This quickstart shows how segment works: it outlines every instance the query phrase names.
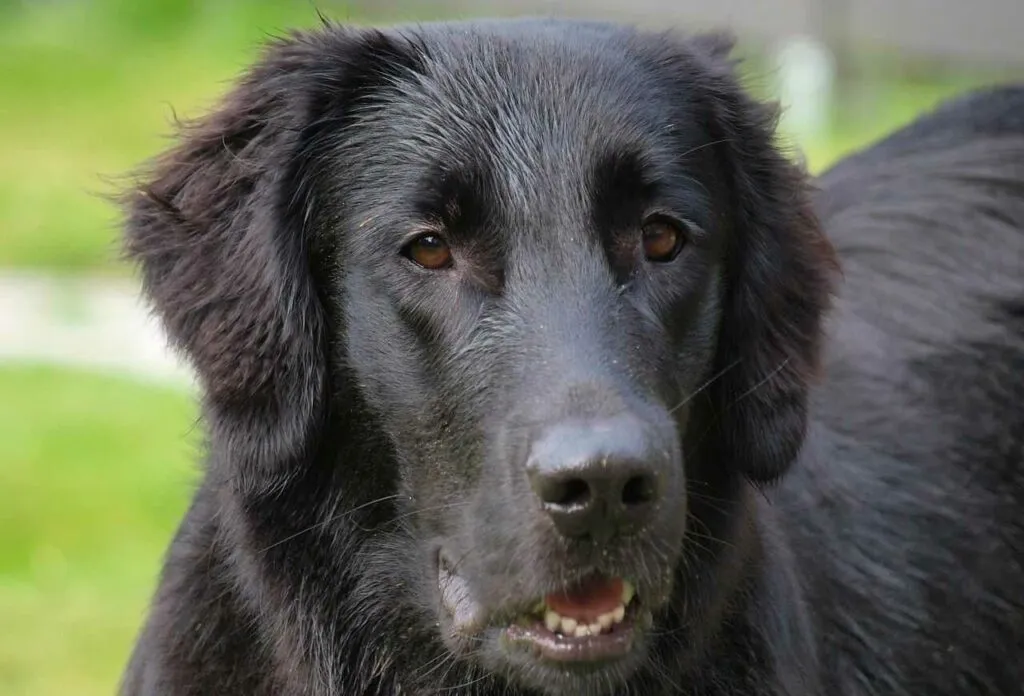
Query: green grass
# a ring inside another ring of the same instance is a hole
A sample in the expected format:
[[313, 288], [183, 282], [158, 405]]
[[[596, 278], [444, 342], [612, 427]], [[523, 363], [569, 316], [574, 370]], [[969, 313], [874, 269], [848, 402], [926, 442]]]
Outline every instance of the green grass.
[[153, 589], [163, 553], [186, 504], [195, 477], [194, 464], [200, 437], [194, 427], [196, 409], [189, 395], [117, 378], [44, 367], [0, 367], [0, 582], [0, 690], [5, 696], [112, 695]]
[[[252, 59], [260, 41], [287, 27], [316, 24], [315, 6], [342, 20], [349, 16], [340, 3], [320, 0], [222, 0], [215, 2], [172, 0], [107, 0], [24, 3], [21, 10], [3, 9], [11, 2], [0, 0], [0, 189], [0, 266], [75, 272], [125, 273], [126, 269], [117, 262], [117, 212], [101, 197], [125, 182], [125, 174], [166, 145], [174, 113], [192, 117], [204, 111]], [[882, 77], [870, 90], [848, 96], [837, 109], [834, 131], [814, 142], [800, 142], [815, 169], [905, 121], [940, 99], [977, 79], [911, 81]]]
[[873, 142], [924, 113], [943, 101], [970, 89], [987, 83], [994, 79], [982, 74], [956, 73], [928, 79], [901, 78], [849, 85], [833, 107], [830, 128], [820, 137], [804, 140], [797, 143], [804, 153], [812, 171], [820, 171], [840, 158]]
[[317, 20], [312, 4], [306, 1], [224, 0], [214, 3], [163, 1], [106, 0], [90, 3], [69, 1], [37, 4], [30, 10], [0, 16], [0, 196], [0, 266], [77, 271], [124, 272], [117, 262], [117, 212], [104, 200], [135, 166], [164, 147], [175, 114], [192, 117], [202, 112], [253, 57], [262, 39], [287, 27], [315, 24]]

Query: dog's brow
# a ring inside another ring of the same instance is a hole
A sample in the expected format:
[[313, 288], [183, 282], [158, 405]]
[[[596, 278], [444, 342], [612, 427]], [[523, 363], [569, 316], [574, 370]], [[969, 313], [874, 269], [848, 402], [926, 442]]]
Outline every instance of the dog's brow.
[[453, 234], [464, 235], [481, 226], [492, 208], [487, 191], [488, 176], [479, 168], [462, 167], [458, 168], [437, 165], [428, 169], [427, 173], [421, 177], [417, 193], [415, 206], [418, 213], [424, 219], [440, 225]]

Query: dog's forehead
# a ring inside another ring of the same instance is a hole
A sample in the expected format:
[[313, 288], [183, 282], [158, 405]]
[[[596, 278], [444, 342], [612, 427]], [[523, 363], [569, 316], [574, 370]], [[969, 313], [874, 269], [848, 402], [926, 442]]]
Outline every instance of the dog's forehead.
[[[364, 111], [349, 139], [360, 160], [366, 183], [388, 181], [391, 192], [406, 191], [449, 175], [486, 181], [485, 188], [510, 209], [522, 214], [539, 208], [551, 213], [557, 206], [583, 208], [597, 172], [608, 163], [630, 162], [634, 169], [667, 172], [678, 164], [679, 155], [708, 139], [694, 114], [692, 95], [676, 94], [653, 60], [643, 56], [643, 41], [633, 34], [594, 23], [524, 22], [423, 26], [400, 34], [418, 54], [414, 66], [393, 78]], [[379, 192], [379, 183], [365, 187]]]
[[562, 149], [561, 155], [568, 158], [594, 150], [611, 138], [623, 141], [649, 139], [661, 129], [672, 128], [674, 115], [666, 112], [665, 89], [649, 66], [639, 59], [627, 38], [610, 32], [606, 35], [574, 25], [560, 33], [553, 31], [560, 25], [514, 24], [510, 27], [499, 24], [486, 24], [456, 33], [451, 29], [422, 36], [421, 68], [401, 84], [392, 110], [396, 116], [403, 111], [464, 148], [497, 137], [519, 145], [520, 157]]

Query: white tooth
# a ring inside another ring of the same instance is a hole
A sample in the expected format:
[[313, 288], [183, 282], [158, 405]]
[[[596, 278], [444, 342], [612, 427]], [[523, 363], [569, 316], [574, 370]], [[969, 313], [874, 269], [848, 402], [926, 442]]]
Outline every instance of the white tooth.
[[606, 630], [610, 628], [614, 621], [614, 611], [603, 614], [598, 617], [598, 624], [602, 630]]
[[623, 581], [622, 600], [622, 605], [628, 605], [630, 601], [631, 601], [635, 594], [635, 589], [633, 585], [628, 581]]
[[625, 612], [625, 605], [619, 605], [611, 614], [613, 623], [619, 623], [624, 620]]
[[577, 624], [576, 620], [568, 617], [561, 617], [561, 632], [566, 635], [571, 636], [576, 634]]
[[591, 634], [589, 626], [585, 625], [577, 625], [574, 636], [579, 637], [586, 637]]
[[600, 635], [602, 631], [602, 625], [600, 622], [596, 622], [589, 625], [589, 631], [591, 635]]
[[562, 616], [549, 609], [545, 613], [544, 620], [546, 628], [552, 632], [556, 632], [561, 624], [562, 620]]

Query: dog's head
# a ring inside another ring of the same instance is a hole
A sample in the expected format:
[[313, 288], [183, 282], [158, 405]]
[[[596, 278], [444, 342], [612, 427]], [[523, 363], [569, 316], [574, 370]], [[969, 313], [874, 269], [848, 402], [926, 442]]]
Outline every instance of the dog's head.
[[[717, 602], [712, 578], [743, 511], [743, 490], [783, 475], [804, 438], [808, 383], [815, 371], [832, 255], [810, 209], [805, 178], [773, 145], [774, 113], [740, 90], [723, 40], [640, 33], [598, 24], [517, 21], [416, 27], [386, 31], [326, 29], [275, 43], [216, 112], [191, 128], [128, 202], [127, 249], [141, 263], [145, 285], [176, 344], [190, 357], [203, 384], [212, 451], [210, 476], [236, 504], [264, 574], [284, 578], [262, 600], [327, 594], [320, 623], [354, 621], [329, 608], [389, 604], [378, 632], [417, 636], [484, 676], [560, 693], [595, 693], [641, 673], [655, 655], [659, 622], [673, 622], [676, 644], [703, 631]], [[352, 643], [354, 630], [341, 627], [326, 632]]]

